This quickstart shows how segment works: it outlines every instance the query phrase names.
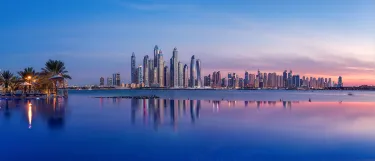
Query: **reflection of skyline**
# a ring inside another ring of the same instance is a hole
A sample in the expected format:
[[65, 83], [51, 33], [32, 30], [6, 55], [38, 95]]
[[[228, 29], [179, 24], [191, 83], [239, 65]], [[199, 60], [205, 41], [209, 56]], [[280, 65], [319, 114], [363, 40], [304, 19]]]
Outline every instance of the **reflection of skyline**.
[[[202, 103], [207, 104], [212, 104], [213, 112], [220, 112], [220, 109], [225, 108], [241, 108], [237, 105], [241, 104], [242, 101], [228, 101], [210, 100], [206, 101], [198, 100], [185, 100], [163, 99], [131, 99], [131, 120], [132, 124], [136, 124], [136, 117], [141, 115], [144, 125], [148, 125], [148, 121], [153, 121], [154, 128], [157, 129], [165, 123], [170, 124], [174, 129], [178, 129], [179, 119], [184, 118], [188, 114], [187, 111], [188, 109], [189, 111], [191, 123], [195, 123], [200, 117], [200, 112], [202, 107]], [[244, 105], [243, 107], [246, 108], [253, 106], [260, 110], [260, 108], [269, 107], [279, 107], [292, 109], [292, 104], [298, 104], [298, 101], [243, 101]], [[142, 115], [138, 114], [142, 108]], [[227, 107], [222, 106], [223, 103], [227, 105]], [[165, 119], [169, 119], [166, 123]], [[170, 116], [166, 118], [164, 116]]]
[[[152, 120], [155, 130], [160, 126], [166, 123], [165, 119], [170, 119], [168, 121], [173, 128], [176, 129], [178, 128], [179, 118], [186, 117], [187, 109], [190, 105], [190, 114], [191, 122], [194, 123], [200, 116], [201, 100], [194, 101], [196, 100], [177, 100], [157, 99], [143, 100], [131, 99], [131, 123], [136, 125], [136, 117], [141, 115], [136, 114], [143, 108], [142, 120], [144, 125], [147, 125], [148, 120]], [[166, 115], [170, 117], [169, 118], [165, 118]], [[140, 105], [139, 101], [143, 102]]]

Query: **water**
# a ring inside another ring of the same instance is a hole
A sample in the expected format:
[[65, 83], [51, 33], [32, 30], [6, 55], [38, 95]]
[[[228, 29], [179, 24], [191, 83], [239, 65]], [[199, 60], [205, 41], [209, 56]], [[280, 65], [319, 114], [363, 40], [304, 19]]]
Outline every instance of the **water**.
[[[353, 92], [355, 96], [348, 96], [346, 92], [329, 92], [325, 91], [313, 92], [279, 91], [166, 91], [125, 90], [121, 91], [71, 91], [68, 99], [35, 100], [31, 101], [23, 100], [0, 100], [0, 161], [27, 160], [106, 160], [161, 160], [198, 161], [217, 160], [222, 161], [233, 160], [356, 160], [375, 159], [375, 92]], [[152, 94], [161, 95], [161, 99], [140, 100], [130, 99], [105, 99], [91, 98], [96, 96], [146, 95]], [[312, 97], [312, 102], [307, 101]]]

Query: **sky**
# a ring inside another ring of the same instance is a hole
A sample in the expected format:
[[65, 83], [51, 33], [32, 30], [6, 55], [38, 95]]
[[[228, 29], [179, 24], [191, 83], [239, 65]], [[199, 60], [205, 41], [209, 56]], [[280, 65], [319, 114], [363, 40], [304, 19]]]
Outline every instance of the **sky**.
[[169, 61], [174, 47], [178, 48], [180, 62], [189, 64], [191, 55], [201, 59], [203, 74], [207, 75], [217, 70], [223, 73], [234, 72], [243, 77], [245, 70], [254, 73], [259, 69], [263, 72], [275, 72], [280, 73], [286, 70], [293, 70], [293, 73], [303, 76], [330, 77], [336, 80], [339, 76], [343, 76], [344, 85], [375, 84], [375, 0], [369, 0], [207, 0], [188, 0], [182, 1], [168, 0], [28, 0], [0, 0], [0, 69], [16, 72], [26, 67], [31, 66], [39, 70], [48, 59], [56, 59], [64, 61], [73, 79], [69, 84], [99, 84], [99, 77], [108, 77], [117, 72], [121, 73], [122, 81], [126, 83], [130, 82], [130, 53], [135, 52], [137, 59], [137, 65], [141, 65], [143, 56], [148, 55], [152, 57], [154, 45], [158, 45], [163, 52], [165, 60]]

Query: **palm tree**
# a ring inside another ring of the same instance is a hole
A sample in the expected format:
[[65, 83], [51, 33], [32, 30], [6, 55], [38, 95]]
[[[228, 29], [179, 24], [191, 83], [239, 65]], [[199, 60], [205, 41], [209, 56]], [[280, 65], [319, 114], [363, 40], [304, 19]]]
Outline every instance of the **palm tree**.
[[[18, 74], [18, 75], [22, 78], [17, 80], [22, 80], [24, 82], [32, 83], [32, 81], [36, 81], [37, 76], [38, 78], [38, 73], [35, 71], [33, 67], [27, 67], [29, 68], [24, 68], [24, 70], [23, 71], [19, 71]], [[26, 92], [27, 87], [25, 85], [24, 89]], [[31, 89], [31, 85], [29, 89], [30, 91]]]
[[28, 80], [29, 78], [34, 79], [35, 79], [36, 76], [37, 78], [38, 73], [32, 68], [34, 67], [27, 67], [29, 68], [24, 68], [24, 70], [23, 71], [19, 71], [18, 74], [24, 81]]
[[0, 82], [4, 85], [5, 93], [9, 92], [8, 91], [9, 85], [12, 81], [12, 79], [14, 76], [14, 74], [8, 70], [5, 71], [1, 72], [0, 73]]
[[9, 86], [9, 88], [11, 92], [15, 91], [20, 88], [20, 85], [22, 81], [22, 79], [16, 76], [13, 76], [10, 81]]
[[[45, 64], [45, 66], [46, 67], [42, 68], [42, 72], [41, 75], [44, 75], [42, 76], [50, 78], [57, 75], [62, 77], [64, 79], [72, 79], [70, 75], [69, 75], [67, 70], [66, 69], [64, 62], [57, 60], [53, 60], [49, 59]], [[57, 80], [54, 80], [54, 86], [56, 91], [55, 91], [57, 94]]]

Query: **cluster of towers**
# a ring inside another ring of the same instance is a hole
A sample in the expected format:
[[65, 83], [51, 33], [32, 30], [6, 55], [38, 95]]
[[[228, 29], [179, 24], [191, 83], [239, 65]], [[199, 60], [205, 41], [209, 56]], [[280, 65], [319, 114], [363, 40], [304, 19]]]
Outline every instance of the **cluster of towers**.
[[147, 54], [143, 59], [143, 65], [136, 67], [136, 57], [134, 53], [132, 54], [131, 59], [131, 83], [139, 84], [146, 87], [185, 88], [189, 87], [193, 88], [198, 87], [203, 87], [201, 76], [202, 74], [202, 68], [201, 61], [198, 59], [196, 60], [194, 55], [191, 57], [190, 70], [188, 65], [183, 63], [179, 61], [178, 56], [178, 49], [174, 47], [169, 67], [164, 59], [163, 54], [157, 45], [156, 45], [153, 53], [154, 55], [152, 60]]
[[208, 86], [214, 88], [275, 88], [299, 88], [303, 87], [308, 88], [315, 88], [338, 87], [343, 87], [342, 79], [341, 75], [338, 79], [338, 83], [337, 84], [330, 78], [303, 77], [300, 77], [300, 75], [294, 75], [292, 71], [285, 71], [280, 75], [274, 72], [272, 73], [262, 73], [258, 70], [256, 74], [251, 74], [246, 71], [243, 79], [238, 74], [234, 73], [228, 73], [228, 76], [223, 78], [220, 71], [216, 71], [209, 75], [204, 77], [204, 86]]

